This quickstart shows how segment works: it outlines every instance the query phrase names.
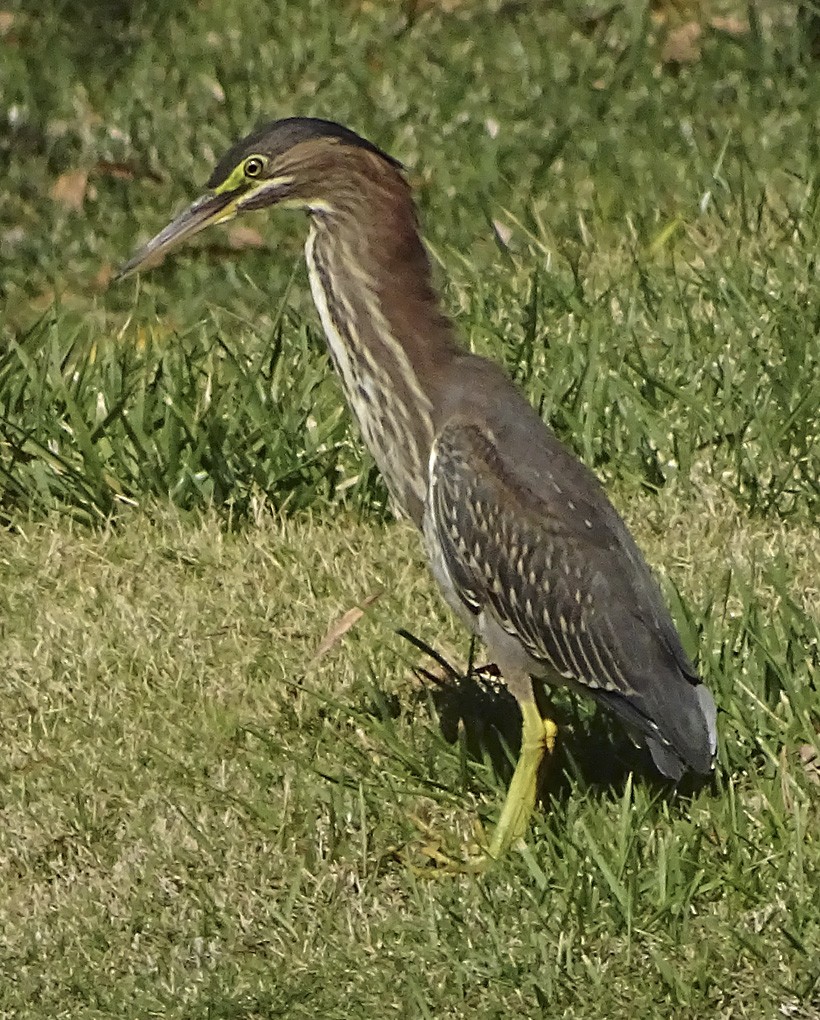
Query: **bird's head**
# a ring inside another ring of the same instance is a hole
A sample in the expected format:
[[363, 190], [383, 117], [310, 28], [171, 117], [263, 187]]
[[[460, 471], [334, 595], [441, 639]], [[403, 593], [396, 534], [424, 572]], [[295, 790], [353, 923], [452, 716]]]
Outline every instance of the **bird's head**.
[[194, 202], [122, 266], [116, 278], [121, 279], [148, 265], [154, 265], [170, 250], [210, 225], [228, 221], [240, 213], [278, 205], [303, 208], [317, 214], [340, 215], [355, 208], [367, 186], [382, 176], [386, 182], [396, 182], [401, 164], [372, 144], [345, 127], [330, 121], [310, 118], [289, 118], [266, 124], [236, 143], [217, 164], [207, 183], [208, 192]]

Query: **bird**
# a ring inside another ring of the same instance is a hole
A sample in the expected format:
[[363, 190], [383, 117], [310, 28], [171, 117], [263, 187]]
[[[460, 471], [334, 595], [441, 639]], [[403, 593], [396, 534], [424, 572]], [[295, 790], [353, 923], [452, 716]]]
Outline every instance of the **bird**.
[[658, 585], [641, 551], [593, 472], [561, 442], [499, 365], [466, 349], [440, 304], [410, 184], [401, 162], [342, 124], [318, 118], [291, 117], [267, 122], [231, 146], [212, 171], [205, 192], [120, 267], [119, 280], [150, 266], [203, 228], [277, 205], [306, 211], [310, 226], [305, 251], [311, 293], [345, 397], [397, 510], [417, 526], [429, 566], [447, 604], [484, 644], [521, 709], [521, 747], [487, 853], [494, 861], [526, 839], [539, 791], [539, 776], [554, 752], [557, 728], [542, 694], [552, 684], [587, 694], [621, 720], [634, 740], [645, 745], [659, 772], [676, 783], [687, 769], [706, 777], [714, 767], [717, 734], [715, 701], [684, 649]]

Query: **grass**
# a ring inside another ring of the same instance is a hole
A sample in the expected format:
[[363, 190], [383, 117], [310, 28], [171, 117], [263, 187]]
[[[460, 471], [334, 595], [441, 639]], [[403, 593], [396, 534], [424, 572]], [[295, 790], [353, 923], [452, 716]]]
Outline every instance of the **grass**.
[[[820, 1018], [820, 845], [818, 838], [820, 695], [820, 304], [818, 300], [817, 73], [790, 10], [774, 4], [702, 6], [699, 58], [677, 66], [661, 58], [668, 36], [694, 15], [685, 8], [476, 5], [269, 3], [83, 5], [66, 2], [38, 12], [11, 2], [0, 19], [2, 117], [0, 421], [0, 720], [0, 1017], [592, 1017]], [[527, 846], [482, 876], [425, 880], [415, 873], [428, 838], [454, 849], [496, 818], [509, 768], [503, 747], [517, 738], [510, 704], [468, 683], [441, 688], [419, 675], [432, 661], [396, 633], [405, 628], [464, 671], [470, 643], [438, 600], [412, 530], [391, 518], [382, 486], [350, 426], [329, 371], [301, 264], [302, 218], [283, 215], [249, 221], [261, 236], [217, 232], [135, 284], [107, 289], [111, 269], [195, 193], [223, 146], [263, 117], [294, 113], [332, 115], [370, 135], [409, 165], [447, 305], [472, 348], [502, 360], [562, 437], [601, 475], [660, 576], [675, 618], [722, 710], [715, 780], [670, 791], [612, 721], [559, 696], [562, 747]], [[714, 17], [746, 19], [739, 34]]]

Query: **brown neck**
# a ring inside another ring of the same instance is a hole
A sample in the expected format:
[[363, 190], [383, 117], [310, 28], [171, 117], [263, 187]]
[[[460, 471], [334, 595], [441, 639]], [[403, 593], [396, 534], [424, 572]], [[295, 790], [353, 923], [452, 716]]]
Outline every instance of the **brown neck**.
[[447, 378], [446, 365], [461, 353], [449, 323], [440, 310], [432, 283], [428, 257], [418, 234], [416, 216], [406, 184], [396, 173], [393, 180], [364, 189], [357, 215], [315, 212], [306, 252], [313, 294], [326, 334], [329, 350], [364, 440], [373, 455], [398, 506], [420, 525], [427, 482], [428, 461], [443, 397], [440, 380]]

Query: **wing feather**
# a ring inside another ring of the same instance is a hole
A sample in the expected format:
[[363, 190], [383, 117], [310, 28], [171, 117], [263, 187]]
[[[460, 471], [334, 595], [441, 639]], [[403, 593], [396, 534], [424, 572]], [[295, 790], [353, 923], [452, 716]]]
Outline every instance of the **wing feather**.
[[600, 580], [605, 561], [617, 556], [617, 548], [589, 540], [557, 507], [542, 500], [537, 508], [530, 506], [504, 472], [491, 441], [476, 426], [452, 424], [437, 437], [431, 471], [429, 503], [438, 541], [452, 584], [467, 609], [475, 615], [489, 606], [502, 628], [520, 641], [530, 655], [563, 675], [589, 687], [628, 693], [631, 689], [622, 666], [612, 652], [614, 634], [599, 612], [599, 600], [608, 586]]
[[644, 736], [661, 770], [677, 778], [686, 765], [708, 773], [714, 748], [714, 704], [684, 652], [657, 585], [632, 538], [593, 477], [549, 435], [550, 451], [566, 462], [544, 467], [543, 449], [538, 454], [541, 471], [530, 484], [525, 473], [526, 451], [519, 465], [503, 459], [495, 435], [471, 421], [453, 419], [441, 429], [433, 445], [424, 530], [452, 589], [466, 611], [478, 621], [485, 612], [535, 661], [582, 686]]

